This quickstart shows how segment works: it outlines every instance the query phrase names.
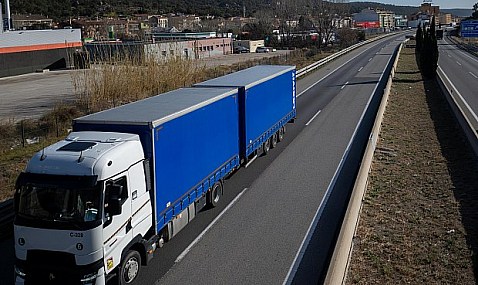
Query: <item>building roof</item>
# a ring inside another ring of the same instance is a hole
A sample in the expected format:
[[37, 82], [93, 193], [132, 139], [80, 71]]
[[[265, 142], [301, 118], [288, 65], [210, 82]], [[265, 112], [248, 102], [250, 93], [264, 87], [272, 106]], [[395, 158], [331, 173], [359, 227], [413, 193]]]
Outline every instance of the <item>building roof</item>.
[[12, 16], [12, 20], [15, 21], [46, 21], [50, 22], [53, 20], [45, 16], [38, 14], [13, 14]]

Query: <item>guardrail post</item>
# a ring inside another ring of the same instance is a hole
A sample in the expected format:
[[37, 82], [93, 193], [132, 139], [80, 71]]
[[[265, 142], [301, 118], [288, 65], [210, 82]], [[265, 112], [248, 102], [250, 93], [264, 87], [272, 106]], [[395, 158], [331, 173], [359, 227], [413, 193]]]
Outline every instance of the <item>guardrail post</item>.
[[24, 124], [24, 120], [22, 120], [20, 124], [21, 132], [22, 147], [25, 147], [25, 135]]

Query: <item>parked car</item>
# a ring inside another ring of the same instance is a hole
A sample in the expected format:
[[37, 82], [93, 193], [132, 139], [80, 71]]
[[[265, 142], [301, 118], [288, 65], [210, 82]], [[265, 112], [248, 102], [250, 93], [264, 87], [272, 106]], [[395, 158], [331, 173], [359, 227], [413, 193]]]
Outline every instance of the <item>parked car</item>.
[[247, 48], [243, 46], [237, 46], [235, 47], [234, 48], [233, 52], [237, 54], [242, 53], [247, 53], [251, 51]]
[[267, 53], [271, 51], [271, 48], [267, 47], [257, 47], [256, 49], [256, 53]]

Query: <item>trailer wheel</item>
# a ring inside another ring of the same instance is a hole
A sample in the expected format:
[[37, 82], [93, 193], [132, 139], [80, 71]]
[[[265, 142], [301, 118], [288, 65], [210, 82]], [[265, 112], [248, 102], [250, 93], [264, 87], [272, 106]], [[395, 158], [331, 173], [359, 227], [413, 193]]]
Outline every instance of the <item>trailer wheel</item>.
[[209, 192], [207, 196], [207, 205], [213, 208], [214, 207], [216, 207], [221, 197], [222, 193], [222, 185], [220, 182], [216, 182], [213, 186]]
[[271, 139], [271, 148], [275, 148], [277, 146], [278, 140], [278, 132], [274, 133]]
[[278, 140], [278, 142], [281, 142], [284, 138], [284, 136], [286, 131], [285, 126], [282, 126], [279, 131]]
[[136, 278], [139, 274], [141, 265], [141, 257], [140, 255], [137, 251], [133, 250], [129, 250], [125, 258], [123, 260], [119, 270], [120, 270], [119, 276], [120, 282], [118, 282], [122, 285], [128, 284], [132, 284]]
[[271, 146], [271, 142], [270, 138], [266, 140], [263, 145], [263, 155], [267, 155], [270, 150]]

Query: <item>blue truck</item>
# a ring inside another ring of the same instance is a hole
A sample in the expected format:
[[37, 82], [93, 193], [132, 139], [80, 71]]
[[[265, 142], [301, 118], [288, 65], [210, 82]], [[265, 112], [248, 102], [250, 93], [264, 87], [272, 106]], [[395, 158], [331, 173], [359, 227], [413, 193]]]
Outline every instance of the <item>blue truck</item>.
[[15, 198], [16, 215], [14, 224], [16, 261], [15, 265], [16, 283], [23, 284], [31, 281], [60, 284], [78, 283], [83, 284], [105, 284], [115, 276], [120, 284], [131, 284], [138, 275], [142, 265], [147, 265], [155, 250], [177, 234], [206, 206], [215, 207], [224, 192], [224, 180], [240, 167], [249, 163], [261, 153], [265, 153], [283, 137], [286, 124], [295, 118], [295, 66], [258, 66], [203, 83], [191, 88], [183, 88], [119, 107], [78, 118], [73, 121], [73, 131], [67, 138], [48, 147], [37, 153], [17, 179]]

